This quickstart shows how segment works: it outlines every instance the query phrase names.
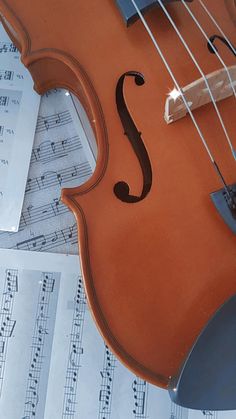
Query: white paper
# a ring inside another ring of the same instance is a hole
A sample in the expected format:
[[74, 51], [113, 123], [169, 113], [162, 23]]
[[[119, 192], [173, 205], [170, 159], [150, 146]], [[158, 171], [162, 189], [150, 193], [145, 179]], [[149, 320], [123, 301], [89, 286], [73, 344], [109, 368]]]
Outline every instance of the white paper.
[[63, 89], [55, 89], [44, 95], [41, 100], [37, 125], [26, 189], [24, 202], [19, 231], [15, 233], [0, 232], [0, 247], [7, 248], [16, 248], [21, 250], [49, 251], [76, 254], [78, 249], [77, 240], [77, 227], [74, 215], [61, 201], [60, 196], [62, 187], [73, 187], [85, 182], [93, 173], [95, 166], [95, 155], [87, 139], [92, 137], [91, 129], [83, 111], [80, 106], [78, 115], [79, 102], [75, 105], [74, 98]]
[[184, 409], [171, 403], [167, 392], [147, 383], [134, 375], [119, 362], [104, 343], [97, 330], [89, 312], [83, 287], [78, 256], [10, 250], [0, 250], [0, 372], [0, 406], [1, 418], [8, 419], [133, 419], [202, 419], [235, 419], [235, 412], [204, 412]]
[[40, 96], [33, 90], [33, 82], [28, 71], [20, 61], [20, 55], [10, 40], [0, 23], [0, 132], [0, 230], [11, 231], [18, 231], [25, 189], [31, 154], [40, 100]]

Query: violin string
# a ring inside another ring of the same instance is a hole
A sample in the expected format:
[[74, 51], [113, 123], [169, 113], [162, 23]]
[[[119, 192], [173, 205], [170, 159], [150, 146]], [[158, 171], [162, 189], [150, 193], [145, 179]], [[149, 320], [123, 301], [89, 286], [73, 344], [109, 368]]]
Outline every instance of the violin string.
[[233, 156], [236, 160], [236, 152], [234, 149], [232, 144], [228, 133], [222, 118], [221, 114], [217, 105], [211, 89], [208, 81], [206, 76], [202, 70], [202, 69], [198, 63], [194, 55], [190, 49], [187, 43], [180, 32], [172, 18], [164, 5], [163, 6], [162, 0], [156, 0], [156, 1], [160, 6], [164, 12], [166, 16], [176, 32], [181, 41], [191, 58], [202, 77], [204, 81], [211, 99], [211, 101], [214, 107], [224, 133], [227, 140]]
[[132, 3], [137, 13], [153, 44], [155, 48], [159, 54], [174, 84], [179, 93], [188, 112], [195, 127], [197, 131], [201, 141], [208, 155], [210, 160], [213, 165], [216, 172], [224, 186], [226, 193], [229, 198], [231, 197], [229, 189], [223, 177], [218, 165], [215, 160], [209, 148], [202, 132], [196, 120], [184, 94], [183, 91], [173, 73], [163, 53], [152, 32], [147, 22], [137, 5], [135, 0], [130, 0]]
[[193, 13], [190, 8], [186, 3], [185, 0], [181, 0], [181, 2], [188, 12], [198, 27], [202, 34], [210, 45], [212, 49], [224, 68], [227, 74], [233, 93], [236, 98], [236, 91], [234, 85], [234, 83], [230, 74], [228, 67], [223, 60], [218, 51], [211, 40], [210, 40], [208, 36], [199, 22], [196, 17]]
[[202, 0], [198, 0], [198, 1], [209, 17], [217, 28], [221, 34], [226, 40], [234, 53], [235, 54], [236, 54], [236, 50], [232, 44], [230, 40], [220, 26], [216, 20], [210, 12], [208, 8], [206, 6]]

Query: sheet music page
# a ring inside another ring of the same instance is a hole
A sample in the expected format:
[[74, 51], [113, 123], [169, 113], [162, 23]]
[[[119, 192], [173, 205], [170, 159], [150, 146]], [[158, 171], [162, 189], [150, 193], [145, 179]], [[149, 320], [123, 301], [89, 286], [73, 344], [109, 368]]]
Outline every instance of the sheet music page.
[[167, 392], [147, 383], [133, 374], [120, 363], [104, 343], [95, 326], [89, 311], [84, 291], [78, 257], [50, 253], [21, 251], [4, 249], [0, 251], [0, 373], [0, 406], [1, 416], [5, 419], [119, 419], [205, 419], [235, 419], [235, 412], [206, 412], [184, 409], [171, 403]]
[[11, 231], [18, 231], [20, 219], [32, 148], [40, 101], [40, 97], [33, 89], [33, 82], [28, 71], [20, 61], [20, 55], [16, 48], [12, 43], [1, 24], [0, 25], [0, 211], [1, 215], [0, 224], [0, 230]]
[[66, 91], [62, 89], [55, 89], [44, 95], [41, 100], [30, 166], [26, 188], [22, 214], [18, 233], [13, 233], [0, 232], [0, 247], [7, 248], [15, 248], [21, 250], [47, 251], [77, 254], [77, 226], [73, 214], [61, 201], [60, 196], [62, 187], [73, 187], [85, 182], [93, 173], [95, 166], [95, 158], [94, 151], [90, 146], [87, 138], [92, 136], [91, 128], [81, 108], [79, 115], [77, 107], [80, 103], [75, 104], [72, 96]]

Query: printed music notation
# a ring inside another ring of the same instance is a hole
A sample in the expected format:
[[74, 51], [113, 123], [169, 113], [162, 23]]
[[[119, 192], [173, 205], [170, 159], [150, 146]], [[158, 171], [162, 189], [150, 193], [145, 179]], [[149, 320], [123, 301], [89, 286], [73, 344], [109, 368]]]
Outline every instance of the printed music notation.
[[18, 291], [18, 271], [14, 269], [7, 269], [5, 273], [5, 281], [3, 291], [1, 304], [0, 319], [0, 397], [2, 389], [4, 377], [4, 372], [6, 360], [7, 353], [8, 341], [12, 336], [16, 322], [12, 317], [12, 313], [13, 309], [15, 295]]
[[92, 174], [90, 166], [88, 162], [83, 162], [83, 163], [68, 167], [65, 168], [60, 171], [50, 171], [44, 172], [40, 177], [32, 178], [28, 178], [25, 193], [33, 193], [41, 190], [50, 188], [57, 185], [61, 186], [66, 183], [71, 181], [71, 179], [75, 180], [88, 178], [88, 176]]
[[32, 149], [31, 164], [38, 162], [45, 163], [57, 159], [67, 156], [69, 152], [70, 153], [82, 149], [82, 145], [78, 136], [77, 135], [72, 137], [57, 140], [56, 142], [52, 141], [46, 141], [42, 143], [37, 147]]
[[103, 368], [100, 372], [102, 379], [101, 385], [99, 393], [99, 419], [110, 419], [111, 415], [112, 390], [114, 377], [114, 372], [116, 365], [116, 359], [106, 344], [105, 346], [104, 357]]
[[[50, 270], [40, 271], [40, 265], [44, 265], [42, 262], [37, 263], [37, 259], [33, 262], [27, 262], [28, 257], [17, 252], [4, 253], [3, 250], [0, 251], [0, 292], [2, 296], [1, 301], [0, 323], [0, 410], [1, 416], [7, 419], [43, 419], [51, 357], [61, 273]], [[37, 270], [34, 269], [36, 260]]]
[[14, 71], [8, 70], [0, 69], [0, 80], [4, 80], [11, 81], [14, 79]]
[[48, 326], [50, 310], [50, 300], [55, 287], [55, 275], [51, 272], [42, 272], [41, 277], [36, 316], [35, 317], [35, 321], [32, 338], [31, 352], [27, 382], [26, 394], [25, 397], [23, 418], [34, 418], [42, 395], [40, 391], [40, 382], [42, 379], [41, 375], [43, 368], [43, 364], [45, 357], [45, 344], [48, 339], [49, 333]]
[[20, 226], [20, 230], [24, 229], [23, 228], [35, 223], [43, 221], [65, 213], [68, 212], [68, 208], [64, 205], [62, 203], [60, 198], [54, 198], [52, 202], [45, 205], [40, 205], [42, 206], [35, 207], [32, 205], [28, 206], [25, 211], [22, 212]]
[[94, 169], [95, 161], [92, 153], [85, 144], [85, 132], [78, 117], [71, 99], [63, 89], [55, 89], [46, 93], [41, 100], [37, 130], [31, 157], [31, 163], [26, 186], [25, 198], [18, 232], [13, 234], [0, 231], [0, 246], [7, 248], [14, 248], [41, 251], [50, 250], [73, 253], [77, 253], [77, 234], [74, 216], [60, 200], [60, 192], [63, 185], [70, 187], [77, 186], [86, 181], [91, 175]]
[[147, 407], [148, 387], [148, 383], [138, 377], [136, 377], [132, 384], [132, 388], [134, 393], [134, 407], [133, 412], [135, 416], [135, 419], [142, 418], [147, 418]]
[[0, 249], [0, 295], [1, 299], [0, 354], [1, 381], [0, 402], [1, 417], [5, 419], [50, 419], [54, 418], [69, 419], [133, 419], [137, 418], [164, 419], [233, 419], [236, 412], [191, 411], [171, 403], [167, 392], [147, 383], [127, 370], [116, 358], [105, 344], [97, 331], [88, 309], [81, 274], [78, 257], [69, 255]]
[[11, 53], [18, 53], [18, 51], [14, 44], [10, 41], [1, 41], [0, 44], [0, 54]]
[[86, 306], [86, 299], [81, 276], [79, 276], [78, 281], [78, 285], [76, 295], [74, 299], [74, 310], [70, 338], [69, 350], [68, 357], [66, 373], [64, 399], [63, 404], [63, 408], [62, 419], [70, 419], [74, 418], [75, 412], [75, 406], [77, 402], [77, 388], [79, 376], [80, 358], [83, 353], [82, 340], [82, 336], [84, 321]]
[[218, 412], [211, 411], [207, 410], [203, 410], [202, 413], [204, 418], [211, 419], [217, 419], [218, 417]]
[[39, 116], [36, 128], [36, 133], [40, 133], [44, 131], [47, 131], [51, 129], [56, 128], [72, 123], [73, 121], [70, 113], [69, 110], [65, 110], [60, 112], [45, 116], [39, 115]]
[[13, 248], [21, 250], [38, 251], [47, 251], [55, 248], [56, 247], [61, 246], [65, 244], [72, 244], [72, 245], [77, 243], [77, 233], [76, 222], [74, 224], [63, 229], [54, 231], [53, 233], [43, 234], [38, 235], [31, 238], [17, 243]]
[[171, 412], [170, 419], [189, 419], [189, 413], [188, 409], [186, 409], [182, 408], [174, 403], [171, 403]]
[[[3, 87], [16, 86], [23, 83], [25, 79], [25, 70], [23, 66], [14, 66], [14, 68], [10, 69], [4, 69], [0, 68], [0, 78], [1, 86]], [[14, 58], [15, 58], [16, 62], [19, 61], [19, 54], [17, 50], [16, 49], [16, 54]]]
[[[10, 41], [6, 33], [0, 23], [0, 55], [1, 59], [0, 76], [0, 119], [1, 121], [0, 132], [0, 208], [1, 214], [0, 229], [6, 231], [17, 231], [19, 226], [21, 211], [23, 203], [25, 188], [29, 166], [40, 99], [38, 95], [33, 91], [33, 82], [28, 72], [20, 61], [20, 55], [17, 49]], [[27, 114], [27, 124], [24, 123], [24, 118]]]
[[[22, 212], [19, 231], [23, 231], [25, 227], [29, 227], [29, 226], [42, 221], [62, 215], [69, 212], [69, 209], [62, 203], [60, 198], [53, 198], [52, 202], [47, 204], [36, 207], [30, 205]], [[6, 232], [0, 232], [0, 238], [10, 236], [14, 233], [9, 234]], [[75, 229], [76, 231], [76, 226]]]

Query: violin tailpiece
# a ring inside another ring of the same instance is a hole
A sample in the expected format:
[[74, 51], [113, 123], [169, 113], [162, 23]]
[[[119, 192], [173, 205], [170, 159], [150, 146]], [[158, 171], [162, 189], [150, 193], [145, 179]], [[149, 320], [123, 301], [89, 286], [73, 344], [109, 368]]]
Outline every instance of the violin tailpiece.
[[[231, 84], [231, 80], [234, 87], [236, 87], [236, 65], [227, 68], [230, 75], [230, 79], [226, 70], [223, 68], [212, 73], [208, 74], [207, 78], [211, 91], [216, 102], [228, 98], [234, 94]], [[187, 101], [189, 106], [192, 111], [211, 102], [211, 99], [208, 88], [203, 78], [201, 78], [182, 88], [182, 91]], [[175, 88], [168, 96], [165, 105], [164, 119], [168, 124], [176, 121], [186, 116], [188, 112], [181, 95]]]
[[215, 192], [211, 193], [211, 198], [215, 206], [223, 219], [228, 226], [235, 235], [236, 233], [236, 184], [234, 184], [227, 187], [228, 191], [227, 192], [224, 188]]

